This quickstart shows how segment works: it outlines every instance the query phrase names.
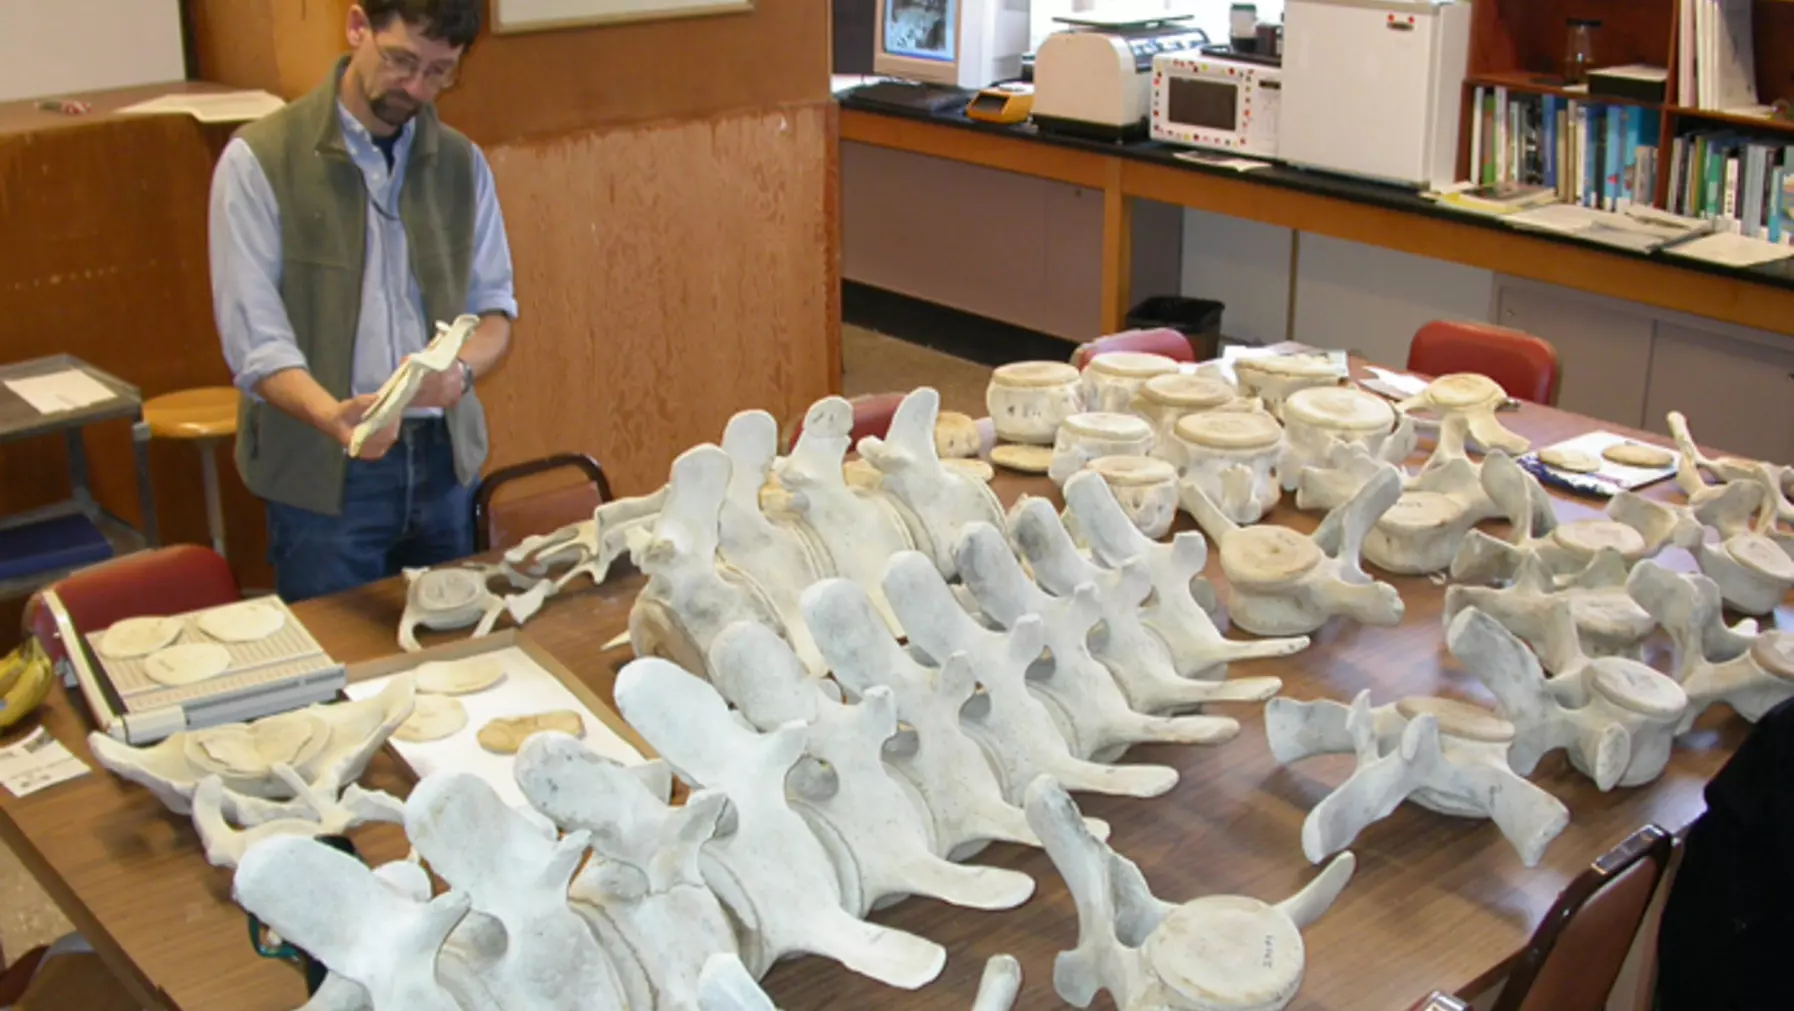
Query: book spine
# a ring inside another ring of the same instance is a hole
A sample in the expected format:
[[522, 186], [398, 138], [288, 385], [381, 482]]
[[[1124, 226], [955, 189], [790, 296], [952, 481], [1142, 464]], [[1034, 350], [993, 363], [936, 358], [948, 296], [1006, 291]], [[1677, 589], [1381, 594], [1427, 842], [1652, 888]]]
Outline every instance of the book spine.
[[1771, 178], [1770, 202], [1768, 228], [1768, 242], [1780, 244], [1784, 243], [1783, 219], [1784, 215], [1784, 193], [1786, 174], [1786, 169], [1777, 166], [1772, 173]]
[[1722, 171], [1722, 213], [1725, 226], [1735, 234], [1741, 232], [1740, 209], [1738, 200], [1741, 150], [1734, 148], [1726, 151]]
[[1496, 86], [1494, 96], [1494, 129], [1496, 174], [1495, 182], [1506, 182], [1510, 177], [1508, 173], [1509, 164], [1508, 151], [1508, 102], [1507, 89], [1503, 86]]
[[1586, 207], [1592, 207], [1596, 190], [1594, 153], [1596, 137], [1594, 110], [1585, 104], [1578, 109], [1577, 143], [1579, 162], [1577, 203]]
[[1542, 103], [1541, 136], [1542, 174], [1541, 185], [1554, 188], [1556, 184], [1557, 170], [1556, 145], [1556, 107], [1559, 101], [1556, 96], [1543, 96]]
[[1469, 167], [1469, 178], [1472, 182], [1481, 183], [1482, 167], [1483, 135], [1481, 110], [1483, 109], [1486, 87], [1480, 85], [1475, 87], [1472, 109], [1471, 149]]
[[1573, 199], [1575, 162], [1572, 124], [1573, 120], [1571, 111], [1560, 104], [1556, 113], [1557, 174], [1556, 189], [1560, 200], [1567, 201]]
[[1606, 183], [1600, 193], [1602, 210], [1618, 210], [1620, 206], [1620, 178], [1625, 160], [1625, 142], [1624, 138], [1625, 120], [1625, 108], [1606, 108], [1606, 132], [1607, 148], [1602, 177]]

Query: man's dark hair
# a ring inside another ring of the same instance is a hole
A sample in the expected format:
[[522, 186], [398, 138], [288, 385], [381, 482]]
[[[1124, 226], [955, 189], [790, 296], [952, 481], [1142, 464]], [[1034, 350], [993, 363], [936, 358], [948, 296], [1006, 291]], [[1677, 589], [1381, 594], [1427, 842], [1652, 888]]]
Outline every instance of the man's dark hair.
[[484, 0], [363, 0], [361, 6], [375, 30], [385, 29], [396, 16], [408, 25], [420, 29], [425, 37], [457, 47], [467, 47], [480, 33]]

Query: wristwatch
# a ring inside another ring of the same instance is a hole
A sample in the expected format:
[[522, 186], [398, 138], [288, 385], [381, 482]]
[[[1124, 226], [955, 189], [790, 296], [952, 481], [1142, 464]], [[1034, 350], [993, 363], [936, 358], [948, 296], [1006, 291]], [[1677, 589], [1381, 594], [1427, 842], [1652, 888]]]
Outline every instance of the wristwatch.
[[463, 359], [457, 358], [456, 362], [460, 367], [463, 379], [462, 397], [466, 395], [473, 390], [475, 382], [475, 375], [471, 366]]

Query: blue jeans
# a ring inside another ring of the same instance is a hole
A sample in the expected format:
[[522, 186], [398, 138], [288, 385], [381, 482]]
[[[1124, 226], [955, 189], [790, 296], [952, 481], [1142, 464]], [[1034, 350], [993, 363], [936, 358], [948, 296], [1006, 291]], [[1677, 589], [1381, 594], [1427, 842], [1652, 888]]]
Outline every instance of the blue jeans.
[[447, 425], [439, 419], [405, 420], [398, 440], [379, 461], [348, 460], [341, 516], [330, 516], [270, 501], [270, 561], [276, 571], [276, 590], [289, 603], [354, 588], [399, 573], [402, 568], [433, 566], [471, 555], [475, 547], [471, 511], [473, 489], [458, 483]]

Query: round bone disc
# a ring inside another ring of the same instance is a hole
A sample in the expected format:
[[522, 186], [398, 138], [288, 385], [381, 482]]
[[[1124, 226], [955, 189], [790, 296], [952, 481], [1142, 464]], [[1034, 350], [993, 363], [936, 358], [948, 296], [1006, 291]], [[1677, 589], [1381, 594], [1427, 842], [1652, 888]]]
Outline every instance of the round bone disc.
[[1282, 426], [1268, 413], [1249, 411], [1235, 412], [1229, 411], [1190, 414], [1178, 419], [1173, 429], [1177, 437], [1194, 445], [1223, 449], [1256, 449], [1274, 446], [1282, 437]]
[[1626, 466], [1645, 468], [1660, 468], [1669, 466], [1675, 461], [1672, 453], [1663, 448], [1639, 443], [1619, 442], [1605, 448], [1602, 455], [1612, 462]]
[[1428, 387], [1425, 394], [1428, 400], [1444, 409], [1464, 409], [1500, 402], [1506, 395], [1502, 387], [1489, 377], [1474, 373], [1456, 373], [1436, 378]]
[[1079, 377], [1077, 368], [1067, 362], [1045, 361], [1022, 361], [1004, 364], [993, 369], [993, 378], [999, 385], [1034, 388], [1060, 386], [1077, 382]]
[[1163, 355], [1141, 352], [1116, 351], [1090, 358], [1086, 368], [1102, 374], [1130, 378], [1142, 378], [1179, 371], [1179, 365], [1174, 359]]
[[1634, 559], [1642, 555], [1646, 547], [1643, 537], [1636, 529], [1618, 522], [1606, 520], [1589, 520], [1566, 523], [1556, 528], [1550, 536], [1562, 547], [1583, 554], [1592, 555], [1603, 549], [1612, 548], [1628, 559]]
[[1559, 447], [1555, 446], [1542, 449], [1538, 452], [1538, 460], [1548, 466], [1559, 470], [1577, 473], [1590, 473], [1600, 470], [1602, 461], [1593, 454], [1573, 447]]
[[1794, 681], [1794, 635], [1780, 630], [1768, 630], [1758, 636], [1751, 648], [1751, 657], [1765, 672], [1782, 679]]
[[1175, 407], [1198, 410], [1217, 407], [1230, 402], [1236, 395], [1235, 390], [1222, 380], [1206, 376], [1176, 373], [1154, 376], [1142, 386], [1142, 395], [1145, 400]]
[[98, 637], [97, 649], [106, 658], [122, 660], [146, 656], [168, 646], [178, 637], [184, 626], [182, 619], [171, 617], [134, 617], [124, 619], [114, 624]]
[[1308, 572], [1321, 562], [1324, 554], [1312, 540], [1284, 527], [1269, 525], [1245, 527], [1222, 540], [1220, 547], [1221, 563], [1230, 580], [1250, 584], [1273, 584], [1296, 578]]
[[1004, 468], [1030, 474], [1046, 474], [1050, 468], [1053, 452], [1052, 447], [1020, 444], [1004, 444], [993, 447], [990, 454], [991, 462]]
[[424, 693], [442, 695], [461, 695], [483, 691], [499, 683], [505, 676], [503, 664], [495, 655], [479, 655], [452, 661], [438, 661], [422, 664], [415, 671], [417, 691]]
[[450, 696], [419, 693], [415, 696], [413, 710], [406, 720], [393, 732], [393, 737], [405, 742], [422, 743], [443, 739], [456, 733], [466, 726], [468, 718], [464, 707], [458, 699]]
[[236, 604], [205, 612], [198, 617], [197, 623], [201, 631], [212, 638], [224, 642], [244, 643], [259, 641], [277, 633], [285, 624], [285, 615], [279, 607], [265, 600], [249, 600]]
[[1785, 551], [1764, 536], [1752, 533], [1746, 533], [1729, 538], [1724, 545], [1726, 551], [1742, 566], [1760, 576], [1780, 582], [1794, 583], [1794, 559], [1790, 559]]
[[1672, 719], [1683, 712], [1689, 702], [1685, 690], [1672, 679], [1639, 662], [1619, 657], [1600, 657], [1592, 661], [1593, 675], [1591, 681], [1596, 690], [1614, 704], [1638, 714], [1662, 720]]
[[1154, 973], [1166, 987], [1200, 1011], [1256, 1011], [1286, 1006], [1300, 985], [1306, 963], [1302, 936], [1288, 916], [1255, 898], [1212, 894], [1174, 908], [1148, 937], [1145, 953]]
[[1337, 386], [1303, 388], [1291, 394], [1284, 402], [1283, 415], [1286, 421], [1297, 421], [1321, 428], [1360, 432], [1388, 431], [1394, 427], [1396, 420], [1394, 407], [1384, 398], [1357, 388]]
[[168, 686], [182, 686], [209, 679], [225, 671], [231, 664], [230, 652], [224, 647], [215, 643], [186, 643], [167, 647], [149, 655], [144, 662], [145, 673], [157, 683]]
[[1151, 441], [1152, 429], [1145, 420], [1135, 415], [1110, 412], [1088, 412], [1069, 416], [1061, 425], [1062, 430], [1074, 435], [1114, 441]]

